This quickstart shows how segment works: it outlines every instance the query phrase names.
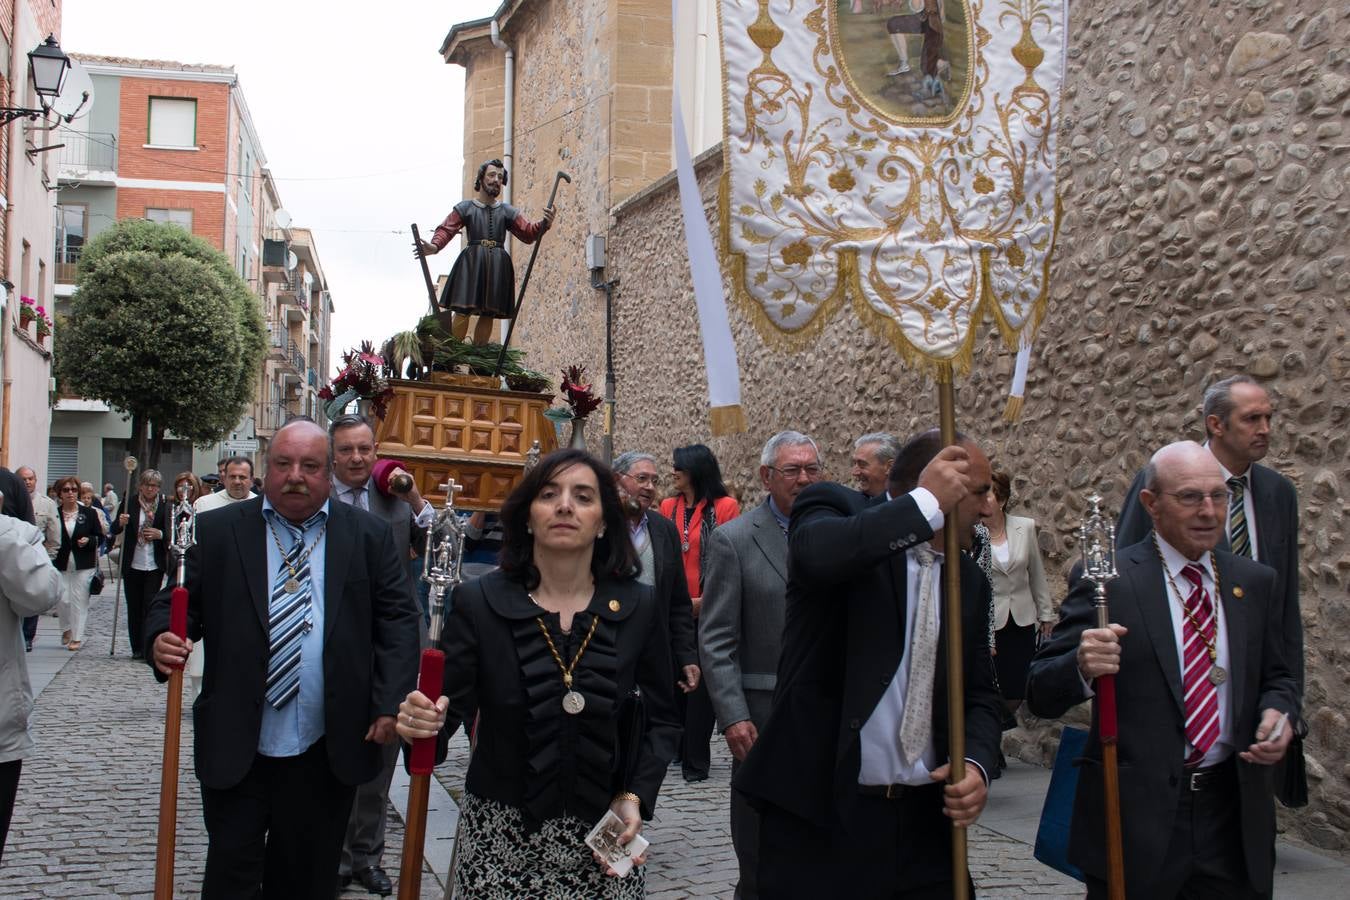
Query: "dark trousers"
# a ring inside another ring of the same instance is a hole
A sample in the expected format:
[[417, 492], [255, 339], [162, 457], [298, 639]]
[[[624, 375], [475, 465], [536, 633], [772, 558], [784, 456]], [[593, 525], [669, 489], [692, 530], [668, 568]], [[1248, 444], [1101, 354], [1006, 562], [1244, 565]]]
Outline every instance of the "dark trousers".
[[0, 763], [0, 861], [3, 861], [3, 854], [17, 795], [17, 787], [21, 773], [22, 760], [15, 760], [10, 762]]
[[860, 795], [850, 809], [847, 821], [821, 826], [767, 805], [760, 811], [758, 885], [761, 897], [783, 900], [843, 896], [856, 900], [951, 898], [951, 827], [942, 810], [942, 784], [921, 786], [894, 800]]
[[145, 613], [151, 601], [158, 592], [163, 581], [164, 570], [141, 571], [132, 569], [125, 571], [123, 580], [126, 597], [127, 615], [127, 635], [133, 656], [141, 656], [145, 651], [143, 644], [143, 626]]
[[340, 857], [339, 875], [348, 876], [373, 866], [381, 866], [384, 849], [389, 789], [399, 756], [400, 741], [392, 741], [382, 747], [383, 769], [374, 779], [357, 787]]
[[329, 768], [324, 738], [299, 756], [284, 758], [258, 756], [242, 783], [224, 791], [201, 786], [203, 813], [209, 839], [202, 895], [207, 900], [218, 898], [321, 898], [327, 900], [335, 895], [341, 849], [355, 788], [339, 783]]
[[[1230, 760], [1220, 765], [1227, 767], [1224, 779], [1198, 792], [1183, 788], [1167, 851], [1163, 859], [1153, 863], [1156, 880], [1150, 894], [1157, 897], [1178, 898], [1240, 900], [1265, 896], [1254, 889], [1248, 877], [1241, 830], [1239, 795], [1234, 761]], [[1108, 895], [1106, 882], [1087, 875], [1088, 899], [1105, 900]], [[1130, 884], [1131, 874], [1127, 865], [1126, 888], [1133, 894]]]
[[35, 639], [40, 616], [35, 615], [24, 617], [22, 624], [22, 631], [24, 639], [27, 643], [31, 643]]
[[[730, 824], [731, 836], [738, 863], [739, 876], [734, 895], [737, 900], [756, 900], [760, 895], [758, 886], [759, 842], [759, 814], [749, 803], [745, 795], [732, 787], [730, 799]], [[733, 783], [741, 765], [741, 761], [732, 759], [732, 777]]]
[[710, 744], [715, 724], [715, 716], [710, 697], [704, 682], [701, 678], [697, 690], [687, 694], [677, 688], [676, 693], [677, 711], [680, 715], [684, 725], [680, 746], [680, 758], [682, 762], [682, 771], [685, 777], [707, 777], [710, 769]]

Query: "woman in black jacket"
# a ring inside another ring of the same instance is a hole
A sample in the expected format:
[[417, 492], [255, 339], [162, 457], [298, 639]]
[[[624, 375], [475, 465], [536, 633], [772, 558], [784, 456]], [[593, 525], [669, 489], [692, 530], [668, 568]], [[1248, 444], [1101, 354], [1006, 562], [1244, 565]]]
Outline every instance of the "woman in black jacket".
[[72, 475], [58, 480], [56, 487], [60, 501], [59, 513], [60, 543], [53, 565], [62, 573], [63, 591], [57, 607], [63, 631], [71, 636], [65, 646], [72, 652], [81, 648], [88, 616], [90, 601], [90, 581], [97, 567], [98, 547], [104, 534], [102, 515], [96, 510], [79, 503], [80, 482]]
[[467, 773], [454, 882], [459, 896], [568, 897], [642, 897], [644, 890], [641, 869], [623, 879], [608, 877], [609, 868], [593, 859], [583, 837], [611, 809], [627, 826], [619, 840], [625, 845], [649, 819], [679, 732], [673, 709], [673, 680], [668, 637], [650, 588], [636, 582], [637, 561], [611, 472], [583, 451], [565, 450], [546, 456], [523, 480], [501, 509], [504, 539], [500, 570], [460, 586], [440, 644], [446, 655], [443, 695], [434, 702], [416, 691], [401, 705], [398, 730], [405, 740], [437, 736], [442, 760], [448, 737], [471, 710], [478, 710], [477, 741]]

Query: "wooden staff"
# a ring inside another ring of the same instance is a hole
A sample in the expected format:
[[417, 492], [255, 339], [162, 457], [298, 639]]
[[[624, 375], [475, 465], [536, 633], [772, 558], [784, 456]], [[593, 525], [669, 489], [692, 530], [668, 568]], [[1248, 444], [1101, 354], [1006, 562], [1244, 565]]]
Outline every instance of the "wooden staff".
[[414, 241], [414, 246], [416, 255], [420, 263], [428, 295], [431, 315], [436, 315], [438, 311], [438, 305], [434, 287], [420, 237], [418, 226], [414, 222], [411, 226]]
[[[954, 513], [944, 517], [944, 590], [943, 621], [947, 634], [947, 647], [949, 783], [956, 784], [965, 778], [964, 679], [960, 567], [959, 563], [961, 549], [959, 527]], [[938, 378], [940, 423], [940, 436], [945, 447], [957, 444], [954, 402], [954, 374], [950, 367], [944, 367]], [[967, 832], [965, 827], [952, 824], [952, 895], [955, 900], [964, 900], [968, 897]]]
[[[109, 653], [110, 657], [115, 655], [115, 648], [120, 605], [118, 597], [121, 587], [120, 572], [122, 559], [119, 553], [118, 564], [113, 567], [115, 578], [115, 587], [113, 596], [114, 610], [114, 616]], [[123, 511], [129, 511], [132, 485], [132, 477], [138, 466], [138, 460], [133, 456], [127, 456], [124, 461], [124, 468], [127, 474], [126, 486], [122, 501], [122, 507]], [[126, 553], [125, 528], [118, 535], [117, 540], [122, 548], [121, 553]]]
[[[523, 277], [520, 289], [516, 299], [515, 305], [494, 371], [494, 377], [499, 376], [503, 367], [517, 317], [518, 317], [543, 236], [542, 233], [535, 243]], [[565, 180], [570, 184], [572, 180], [570, 175], [560, 170], [556, 174], [555, 179], [546, 208], [552, 210], [560, 182]]]
[[[445, 655], [438, 645], [444, 621], [446, 594], [460, 582], [466, 533], [454, 510], [454, 494], [464, 489], [451, 479], [442, 488], [446, 490], [446, 503], [427, 532], [422, 579], [428, 583], [431, 618], [428, 647], [422, 651], [417, 690], [433, 700], [442, 696]], [[410, 781], [398, 894], [399, 900], [416, 900], [420, 895], [430, 780], [435, 764], [436, 741], [435, 737], [414, 740], [409, 760]]]
[[[162, 760], [154, 894], [155, 900], [173, 900], [176, 840], [176, 822], [183, 683], [182, 666], [176, 666], [169, 676]], [[195, 516], [191, 502], [187, 498], [191, 486], [185, 483], [180, 489], [181, 502], [173, 508], [170, 525], [173, 535], [172, 551], [177, 558], [176, 584], [171, 593], [170, 621], [169, 630], [180, 639], [185, 639], [187, 631], [188, 593], [185, 583], [187, 549], [195, 542]]]
[[[1114, 674], [1099, 675], [1094, 681], [1094, 703], [1101, 747], [1107, 859], [1107, 886], [1109, 900], [1125, 900], [1124, 870], [1118, 771], [1118, 726]], [[1114, 561], [1115, 536], [1113, 523], [1101, 510], [1102, 498], [1094, 493], [1088, 498], [1089, 512], [1079, 532], [1083, 559], [1083, 576], [1094, 581], [1095, 591], [1093, 604], [1097, 619], [1096, 628], [1107, 629], [1110, 621], [1107, 601], [1107, 583], [1117, 576]]]

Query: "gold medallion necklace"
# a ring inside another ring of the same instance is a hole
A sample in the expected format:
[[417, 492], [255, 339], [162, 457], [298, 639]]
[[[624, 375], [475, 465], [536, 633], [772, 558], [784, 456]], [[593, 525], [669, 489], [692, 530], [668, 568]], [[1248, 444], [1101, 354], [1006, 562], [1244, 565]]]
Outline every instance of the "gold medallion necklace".
[[[278, 535], [273, 524], [269, 521], [268, 526], [283, 562], [291, 576], [283, 585], [284, 590], [289, 594], [297, 593], [301, 588], [297, 568], [293, 566], [287, 557], [287, 551], [283, 548]], [[308, 548], [304, 549], [296, 560], [296, 565], [303, 567], [314, 549], [326, 531], [327, 519], [325, 518], [324, 524]], [[303, 544], [303, 531], [298, 541]]]
[[[1217, 663], [1218, 630], [1221, 625], [1218, 598], [1221, 593], [1220, 575], [1216, 557], [1212, 550], [1209, 553], [1211, 565], [1213, 569], [1215, 586], [1215, 597], [1211, 602], [1211, 611], [1214, 627], [1214, 639], [1207, 637], [1186, 601], [1187, 595], [1182, 593], [1174, 579], [1164, 557], [1155, 531], [1154, 541], [1166, 578], [1172, 590], [1177, 597], [1184, 615], [1204, 645], [1211, 662], [1211, 667], [1207, 677], [1211, 684], [1217, 687], [1228, 679], [1228, 672]], [[1203, 594], [1203, 585], [1199, 588]]]
[[[585, 708], [585, 697], [573, 688], [573, 673], [596, 630], [600, 617], [592, 613], [592, 621], [589, 630], [569, 665], [565, 664], [547, 628], [543, 616], [539, 616], [535, 619], [547, 643], [549, 649], [562, 674], [562, 679], [566, 692], [562, 700], [563, 710], [570, 715], [576, 715]], [[531, 593], [526, 595], [537, 606], [541, 606]]]

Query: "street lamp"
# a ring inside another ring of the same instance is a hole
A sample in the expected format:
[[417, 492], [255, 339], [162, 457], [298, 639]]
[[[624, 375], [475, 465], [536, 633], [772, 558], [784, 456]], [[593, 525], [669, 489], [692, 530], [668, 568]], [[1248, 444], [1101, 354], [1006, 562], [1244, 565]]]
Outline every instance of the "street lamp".
[[60, 95], [71, 64], [69, 57], [63, 52], [52, 34], [45, 41], [29, 53], [29, 74], [33, 81], [35, 93], [39, 96], [40, 108], [0, 107], [0, 124], [7, 124], [19, 118], [37, 119], [46, 116], [51, 109], [51, 103]]

